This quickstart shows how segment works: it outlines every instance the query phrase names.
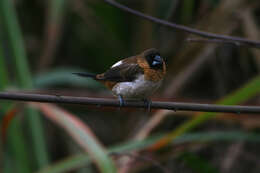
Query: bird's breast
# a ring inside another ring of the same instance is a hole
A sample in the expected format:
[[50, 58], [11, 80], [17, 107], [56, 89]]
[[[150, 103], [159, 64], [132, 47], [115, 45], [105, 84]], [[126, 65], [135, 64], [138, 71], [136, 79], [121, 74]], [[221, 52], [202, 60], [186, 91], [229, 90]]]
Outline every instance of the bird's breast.
[[161, 83], [161, 81], [154, 82], [145, 79], [144, 75], [139, 75], [134, 81], [130, 82], [120, 82], [113, 86], [112, 90], [113, 94], [118, 95], [116, 96], [120, 95], [124, 97], [125, 98], [146, 98], [153, 94], [154, 93], [156, 89], [158, 89]]

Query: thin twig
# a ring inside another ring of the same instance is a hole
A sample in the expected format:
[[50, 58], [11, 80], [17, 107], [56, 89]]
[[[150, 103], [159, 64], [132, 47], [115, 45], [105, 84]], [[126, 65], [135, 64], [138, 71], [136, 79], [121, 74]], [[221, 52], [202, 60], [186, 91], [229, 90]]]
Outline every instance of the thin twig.
[[231, 44], [236, 46], [240, 46], [241, 44], [240, 42], [236, 42], [229, 40], [216, 39], [212, 39], [196, 38], [187, 38], [186, 40], [187, 42], [202, 43], [208, 43], [223, 44]]
[[[6, 92], [0, 92], [0, 100], [9, 100], [22, 101], [39, 102], [60, 103], [75, 104], [88, 105], [105, 106], [116, 107], [120, 107], [120, 104], [118, 100], [112, 99], [97, 98], [83, 97], [66, 96], [58, 95], [35, 94], [29, 93]], [[181, 110], [186, 111], [191, 111], [212, 112], [238, 113], [260, 113], [260, 106], [230, 106], [224, 105], [204, 104], [192, 103], [170, 102], [163, 102], [155, 101], [151, 103], [151, 108], [156, 109], [165, 109], [177, 111]], [[127, 101], [126, 99], [124, 107], [147, 108], [147, 104], [140, 100], [132, 101], [133, 100]]]
[[182, 25], [180, 25], [163, 20], [140, 12], [127, 7], [123, 5], [112, 0], [103, 0], [107, 3], [124, 11], [135, 15], [158, 24], [162, 25], [182, 31], [192, 34], [196, 35], [210, 39], [224, 40], [228, 40], [234, 44], [237, 45], [245, 45], [257, 48], [260, 48], [260, 42], [243, 38], [230, 36], [220, 35], [222, 34], [216, 34], [198, 30], [199, 29], [195, 29]]

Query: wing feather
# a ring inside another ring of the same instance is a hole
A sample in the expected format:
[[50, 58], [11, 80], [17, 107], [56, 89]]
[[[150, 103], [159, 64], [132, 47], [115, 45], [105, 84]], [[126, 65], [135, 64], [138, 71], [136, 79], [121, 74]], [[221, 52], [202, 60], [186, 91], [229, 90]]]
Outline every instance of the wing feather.
[[104, 73], [96, 77], [100, 80], [104, 80], [116, 82], [130, 82], [136, 79], [137, 76], [144, 73], [143, 69], [137, 64], [127, 63], [120, 63], [122, 64], [113, 67], [108, 70]]

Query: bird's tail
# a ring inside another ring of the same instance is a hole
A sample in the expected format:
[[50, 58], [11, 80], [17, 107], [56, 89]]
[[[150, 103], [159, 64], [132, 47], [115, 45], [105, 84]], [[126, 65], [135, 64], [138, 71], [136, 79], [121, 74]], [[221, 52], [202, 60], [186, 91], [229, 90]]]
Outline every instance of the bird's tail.
[[77, 73], [73, 73], [71, 74], [77, 75], [83, 77], [87, 77], [92, 78], [96, 80], [97, 79], [96, 75], [97, 76], [96, 74], [85, 72], [75, 72]]

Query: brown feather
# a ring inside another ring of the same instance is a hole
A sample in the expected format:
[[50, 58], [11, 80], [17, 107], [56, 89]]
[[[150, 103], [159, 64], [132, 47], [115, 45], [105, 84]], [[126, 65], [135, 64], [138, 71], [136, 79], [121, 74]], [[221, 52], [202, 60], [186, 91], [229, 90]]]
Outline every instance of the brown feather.
[[137, 61], [135, 57], [132, 57], [122, 60], [122, 64], [111, 68], [104, 73], [97, 75], [97, 77], [95, 77], [99, 80], [102, 80], [114, 82], [130, 82], [134, 80], [138, 74], [142, 74], [144, 73], [142, 68], [136, 63]]
[[112, 90], [112, 89], [116, 84], [116, 82], [106, 81], [103, 82], [106, 87]]

